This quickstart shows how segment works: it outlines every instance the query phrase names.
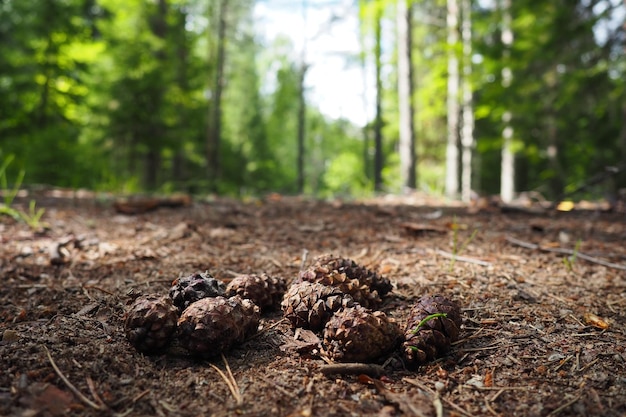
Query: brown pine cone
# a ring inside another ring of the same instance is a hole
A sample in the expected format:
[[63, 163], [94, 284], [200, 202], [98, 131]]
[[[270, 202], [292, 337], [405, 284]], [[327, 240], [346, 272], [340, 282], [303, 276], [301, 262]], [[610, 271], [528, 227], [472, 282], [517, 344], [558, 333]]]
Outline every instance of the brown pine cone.
[[235, 345], [243, 342], [246, 337], [254, 333], [258, 327], [259, 321], [259, 308], [252, 301], [236, 296], [228, 298], [218, 296], [204, 298], [192, 303], [184, 311], [178, 321], [179, 334], [182, 345], [188, 349], [192, 354], [203, 357], [213, 357], [230, 349]]
[[368, 308], [377, 308], [382, 302], [376, 290], [372, 291], [367, 285], [361, 284], [359, 280], [355, 279], [350, 279], [347, 275], [336, 270], [328, 270], [327, 272], [323, 269], [313, 268], [300, 273], [301, 282], [311, 282], [323, 284], [323, 285], [337, 288], [342, 292], [349, 295], [357, 302], [361, 305]]
[[380, 311], [372, 311], [357, 305], [351, 308], [346, 308], [335, 313], [327, 323], [324, 329], [323, 344], [323, 351], [325, 355], [336, 361], [347, 362], [370, 362], [380, 358], [394, 350], [402, 342], [402, 331], [395, 321]]
[[130, 343], [140, 351], [149, 352], [156, 351], [167, 346], [173, 337], [176, 330], [176, 325], [178, 317], [178, 311], [169, 297], [153, 294], [137, 297], [125, 315], [124, 326], [125, 334]]
[[286, 289], [286, 284], [283, 278], [271, 277], [265, 274], [259, 275], [242, 275], [235, 278], [226, 286], [226, 297], [238, 295], [245, 299], [251, 299], [262, 311], [267, 310], [273, 310], [279, 306]]
[[198, 272], [187, 276], [178, 278], [174, 280], [170, 289], [169, 294], [180, 313], [192, 303], [206, 297], [224, 296], [226, 287], [223, 282], [215, 278], [207, 271], [203, 273]]
[[392, 284], [388, 279], [349, 259], [335, 256], [331, 254], [326, 254], [318, 257], [310, 268], [300, 274], [300, 279], [313, 282], [318, 281], [325, 275], [334, 270], [341, 274], [345, 274], [350, 280], [358, 280], [360, 285], [369, 288], [371, 292], [376, 291], [381, 298], [392, 290]]
[[293, 327], [301, 327], [317, 331], [322, 330], [327, 321], [333, 313], [341, 308], [354, 305], [354, 300], [350, 295], [346, 294], [336, 287], [328, 286], [321, 284], [306, 281], [292, 284], [289, 288], [284, 297], [281, 306], [283, 311], [284, 317], [290, 321]]
[[[450, 348], [451, 343], [458, 339], [462, 320], [458, 304], [442, 295], [423, 296], [410, 311], [405, 328], [405, 341], [403, 345], [403, 353], [407, 366], [414, 366], [434, 359], [446, 353]], [[419, 324], [429, 316], [438, 313], [445, 313], [447, 317], [436, 317], [427, 321], [418, 329]]]

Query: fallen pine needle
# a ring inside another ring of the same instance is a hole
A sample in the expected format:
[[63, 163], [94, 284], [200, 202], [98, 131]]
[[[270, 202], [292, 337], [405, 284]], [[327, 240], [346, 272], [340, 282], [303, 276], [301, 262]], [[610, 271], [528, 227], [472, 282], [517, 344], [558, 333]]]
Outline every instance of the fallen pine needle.
[[231, 393], [236, 401], [237, 405], [243, 405], [243, 398], [241, 394], [237, 383], [231, 371], [228, 363], [224, 355], [222, 353], [222, 358], [228, 373], [228, 377], [220, 368], [213, 364], [210, 364], [211, 367], [216, 370], [221, 377], [227, 385]]
[[65, 384], [82, 402], [96, 410], [105, 410], [105, 404], [97, 404], [89, 399], [78, 390], [68, 379], [61, 371], [56, 364], [53, 359], [47, 347], [44, 344], [43, 347], [47, 355], [49, 361], [51, 365], [57, 374]]
[[564, 410], [575, 403], [579, 400], [580, 400], [581, 396], [579, 393], [577, 396], [563, 404], [548, 414], [547, 417], [555, 416], [557, 415]]
[[[436, 391], [433, 390], [418, 380], [405, 377], [406, 378], [402, 378], [402, 381], [406, 382], [428, 392], [432, 395], [436, 395]], [[457, 411], [463, 415], [470, 417], [475, 417], [475, 416], [454, 403], [444, 397], [443, 399], [449, 406]]]
[[449, 259], [452, 259], [459, 262], [471, 263], [474, 264], [487, 267], [493, 265], [489, 262], [478, 259], [457, 255], [449, 252], [444, 251], [438, 248], [435, 252], [440, 255]]

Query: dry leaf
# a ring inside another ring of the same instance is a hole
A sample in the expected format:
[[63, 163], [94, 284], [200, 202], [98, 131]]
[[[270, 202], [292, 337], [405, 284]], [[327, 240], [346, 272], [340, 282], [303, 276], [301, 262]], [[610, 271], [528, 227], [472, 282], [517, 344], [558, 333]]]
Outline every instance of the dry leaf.
[[609, 323], [605, 320], [598, 316], [592, 313], [588, 312], [584, 314], [584, 320], [585, 324], [593, 326], [601, 329], [604, 330], [608, 329], [609, 325]]

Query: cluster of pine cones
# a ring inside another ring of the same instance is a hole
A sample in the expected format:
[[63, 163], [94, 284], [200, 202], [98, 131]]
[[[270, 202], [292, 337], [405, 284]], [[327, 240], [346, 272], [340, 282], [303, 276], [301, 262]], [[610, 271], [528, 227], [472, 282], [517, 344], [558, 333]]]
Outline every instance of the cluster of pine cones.
[[294, 327], [306, 328], [323, 334], [322, 344], [323, 354], [335, 361], [352, 362], [370, 362], [386, 356], [402, 345], [402, 353], [407, 367], [413, 367], [442, 355], [449, 350], [450, 344], [458, 338], [461, 321], [460, 309], [457, 304], [442, 295], [423, 296], [412, 309], [403, 330], [394, 319], [378, 309], [382, 303], [382, 299], [393, 289], [389, 280], [349, 259], [327, 255], [317, 258], [309, 269], [302, 271], [287, 291], [281, 304], [284, 315]]
[[194, 355], [207, 358], [216, 356], [241, 343], [257, 330], [261, 312], [281, 307], [284, 316], [294, 328], [303, 328], [322, 333], [322, 353], [332, 360], [346, 362], [370, 362], [383, 358], [400, 347], [406, 366], [413, 367], [440, 356], [449, 350], [451, 342], [458, 339], [461, 317], [458, 305], [442, 295], [424, 296], [413, 306], [403, 328], [392, 318], [378, 310], [384, 299], [392, 291], [392, 284], [388, 279], [348, 259], [324, 254], [317, 258], [309, 268], [301, 272], [288, 289], [284, 280], [266, 275], [240, 275], [227, 285], [207, 273], [197, 273], [176, 279], [172, 284], [168, 296], [154, 294], [138, 297], [125, 315], [125, 332], [128, 340], [140, 351], [151, 352], [163, 349], [177, 336], [183, 346]]
[[241, 275], [234, 279], [227, 285], [206, 272], [197, 273], [174, 280], [167, 296], [153, 294], [137, 297], [127, 312], [124, 325], [126, 337], [138, 350], [149, 353], [162, 350], [177, 336], [183, 346], [194, 355], [202, 357], [214, 357], [240, 343], [257, 330], [261, 311], [277, 308], [286, 288], [285, 280], [264, 274], [258, 275]]

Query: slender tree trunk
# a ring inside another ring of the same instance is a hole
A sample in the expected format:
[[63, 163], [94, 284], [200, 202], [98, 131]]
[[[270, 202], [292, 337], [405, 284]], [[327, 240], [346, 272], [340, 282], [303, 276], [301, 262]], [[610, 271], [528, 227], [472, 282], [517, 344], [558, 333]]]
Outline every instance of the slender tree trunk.
[[414, 103], [413, 99], [414, 93], [412, 53], [412, 4], [407, 5], [407, 0], [398, 0], [397, 5], [398, 56], [398, 86], [399, 108], [399, 131], [400, 137], [399, 150], [402, 185], [408, 189], [415, 189], [417, 184], [416, 171], [416, 158], [414, 120]]
[[375, 146], [374, 165], [374, 191], [382, 191], [383, 186], [382, 173], [383, 166], [382, 131], [383, 126], [382, 111], [382, 95], [383, 93], [382, 80], [382, 11], [379, 5], [377, 9], [375, 19], [375, 59], [376, 81], [376, 93], [375, 112], [374, 137]]
[[297, 190], [301, 195], [304, 191], [305, 175], [305, 165], [304, 161], [305, 151], [305, 139], [306, 111], [305, 88], [305, 79], [307, 68], [306, 64], [302, 62], [300, 70], [298, 103], [297, 128]]
[[[161, 163], [161, 149], [163, 142], [164, 133], [162, 124], [152, 121], [146, 130], [148, 134], [144, 143], [149, 147], [144, 157], [144, 185], [146, 189], [153, 190], [157, 188]], [[152, 20], [152, 31], [154, 35], [164, 41], [167, 36], [168, 25], [167, 21], [168, 5], [167, 0], [158, 0], [156, 14]], [[153, 111], [158, 112], [162, 106], [165, 86], [162, 84], [155, 87], [153, 94], [151, 106], [153, 106]], [[167, 54], [166, 47], [164, 46], [155, 53], [156, 58], [164, 68], [167, 64]]]
[[[187, 14], [183, 9], [176, 10], [176, 24], [175, 28], [176, 32], [176, 56], [178, 61], [176, 81], [181, 91], [187, 94], [189, 91], [189, 84], [187, 75], [188, 67], [189, 47], [185, 36], [186, 30], [185, 26]], [[179, 184], [186, 180], [187, 172], [183, 148], [184, 137], [180, 136], [176, 139], [178, 141], [172, 161], [172, 177], [175, 182]], [[182, 133], [189, 123], [189, 113], [185, 108], [179, 116], [179, 122], [178, 127]]]
[[456, 48], [458, 41], [458, 32], [459, 10], [457, 0], [447, 0], [447, 24], [448, 34], [447, 38], [448, 52], [448, 84], [447, 107], [447, 129], [448, 133], [446, 155], [446, 181], [445, 194], [450, 198], [456, 198], [458, 193], [458, 151], [459, 105], [458, 97], [459, 85], [459, 72]]
[[216, 191], [221, 169], [220, 165], [221, 133], [221, 118], [222, 110], [221, 105], [225, 60], [225, 53], [226, 33], [227, 25], [226, 20], [228, 0], [221, 0], [219, 5], [218, 16], [217, 52], [216, 63], [216, 69], [213, 80], [213, 87], [212, 104], [209, 109], [209, 121], [207, 129], [207, 153], [206, 157], [210, 187]]
[[[501, 190], [500, 192], [502, 201], [506, 203], [513, 200], [515, 189], [515, 176], [514, 153], [512, 148], [513, 136], [513, 127], [511, 126], [512, 114], [510, 110], [506, 110], [503, 115], [503, 120], [504, 126], [502, 135], [503, 141], [501, 163]], [[511, 68], [507, 66], [510, 56], [510, 51], [513, 41], [513, 34], [511, 26], [511, 0], [501, 0], [502, 20], [502, 42], [504, 46], [503, 60], [505, 65], [502, 71], [502, 85], [506, 89], [511, 85], [512, 79], [512, 73]]]
[[463, 202], [469, 203], [471, 198], [472, 180], [472, 154], [474, 143], [473, 131], [474, 127], [473, 105], [472, 94], [472, 84], [471, 80], [472, 74], [472, 48], [471, 43], [472, 39], [471, 16], [471, 0], [461, 0], [462, 20], [463, 67], [462, 92], [462, 124], [461, 133], [462, 155], [461, 196]]

